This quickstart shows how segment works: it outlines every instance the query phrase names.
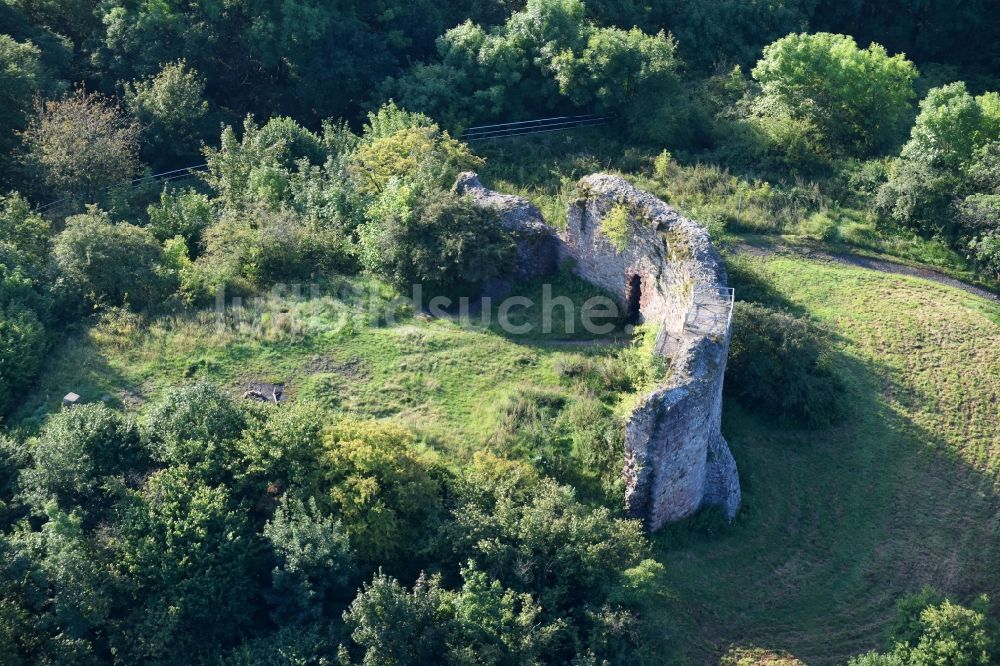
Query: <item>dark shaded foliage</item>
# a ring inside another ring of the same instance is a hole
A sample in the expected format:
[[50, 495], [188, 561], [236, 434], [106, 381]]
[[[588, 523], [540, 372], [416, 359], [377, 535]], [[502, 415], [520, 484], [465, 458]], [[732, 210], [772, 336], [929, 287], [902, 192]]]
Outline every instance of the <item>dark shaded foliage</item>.
[[727, 369], [726, 391], [749, 407], [760, 410], [773, 417], [788, 419], [814, 425], [826, 425], [834, 422], [842, 412], [842, 385], [835, 372], [835, 358], [823, 333], [806, 320], [760, 305], [740, 302], [734, 307], [733, 332]]

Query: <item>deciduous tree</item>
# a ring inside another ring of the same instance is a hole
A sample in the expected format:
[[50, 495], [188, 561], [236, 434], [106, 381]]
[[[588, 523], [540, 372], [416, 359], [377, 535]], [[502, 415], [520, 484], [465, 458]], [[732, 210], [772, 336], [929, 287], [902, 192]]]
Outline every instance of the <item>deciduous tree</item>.
[[139, 125], [109, 98], [96, 93], [89, 93], [81, 88], [65, 98], [40, 103], [25, 133], [30, 160], [53, 191], [64, 196], [74, 196], [85, 202], [95, 202], [104, 188], [130, 179], [138, 172]]
[[760, 113], [767, 114], [788, 113], [791, 118], [807, 121], [819, 130], [830, 145], [854, 154], [871, 154], [892, 145], [898, 136], [914, 96], [913, 82], [917, 75], [916, 67], [901, 54], [890, 56], [883, 46], [874, 43], [861, 50], [850, 36], [825, 33], [789, 35], [767, 46], [752, 73], [761, 86]]

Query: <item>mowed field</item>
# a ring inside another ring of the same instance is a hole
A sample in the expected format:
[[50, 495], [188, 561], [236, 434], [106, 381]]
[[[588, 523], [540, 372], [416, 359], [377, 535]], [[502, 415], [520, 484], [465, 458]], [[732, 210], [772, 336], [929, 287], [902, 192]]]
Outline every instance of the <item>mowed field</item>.
[[813, 664], [843, 663], [850, 655], [882, 647], [898, 596], [930, 584], [965, 601], [981, 593], [1000, 598], [1000, 308], [986, 301], [927, 281], [795, 258], [744, 259], [755, 276], [773, 288], [773, 298], [796, 313], [814, 318], [834, 333], [850, 400], [849, 415], [835, 428], [801, 431], [758, 418], [728, 401], [722, 426], [739, 465], [745, 503], [734, 527], [724, 530], [698, 519], [665, 532], [657, 538], [659, 556], [666, 565], [668, 579], [663, 591], [663, 627], [676, 640], [678, 662], [714, 663], [729, 650], [758, 658], [769, 653]]

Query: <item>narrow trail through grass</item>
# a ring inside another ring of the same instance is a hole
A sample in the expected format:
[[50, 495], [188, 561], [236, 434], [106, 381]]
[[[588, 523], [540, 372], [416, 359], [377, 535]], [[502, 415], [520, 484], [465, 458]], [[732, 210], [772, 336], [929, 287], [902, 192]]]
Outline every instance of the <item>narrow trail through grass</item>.
[[840, 253], [769, 243], [757, 243], [744, 241], [729, 247], [737, 253], [760, 257], [767, 257], [775, 255], [796, 255], [815, 260], [819, 260], [863, 268], [883, 273], [921, 278], [958, 289], [993, 302], [1000, 303], [1000, 295], [978, 286], [973, 285], [930, 268], [900, 263], [880, 258], [871, 257], [850, 253]]

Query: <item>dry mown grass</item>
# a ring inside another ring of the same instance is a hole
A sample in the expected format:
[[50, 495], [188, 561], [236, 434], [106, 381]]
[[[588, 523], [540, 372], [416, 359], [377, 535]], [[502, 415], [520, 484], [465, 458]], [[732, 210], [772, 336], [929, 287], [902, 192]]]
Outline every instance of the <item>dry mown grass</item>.
[[723, 427], [740, 465], [746, 507], [732, 530], [711, 534], [696, 526], [681, 526], [660, 537], [661, 556], [669, 571], [670, 622], [681, 622], [676, 636], [684, 654], [697, 663], [718, 658], [732, 646], [781, 651], [809, 663], [841, 663], [850, 655], [881, 646], [898, 597], [927, 583], [966, 600], [981, 592], [1000, 594], [1000, 308], [958, 291], [919, 280], [791, 258], [756, 261], [787, 304], [829, 326], [839, 338], [841, 368], [853, 406], [841, 425], [819, 431], [791, 430], [728, 404]]

